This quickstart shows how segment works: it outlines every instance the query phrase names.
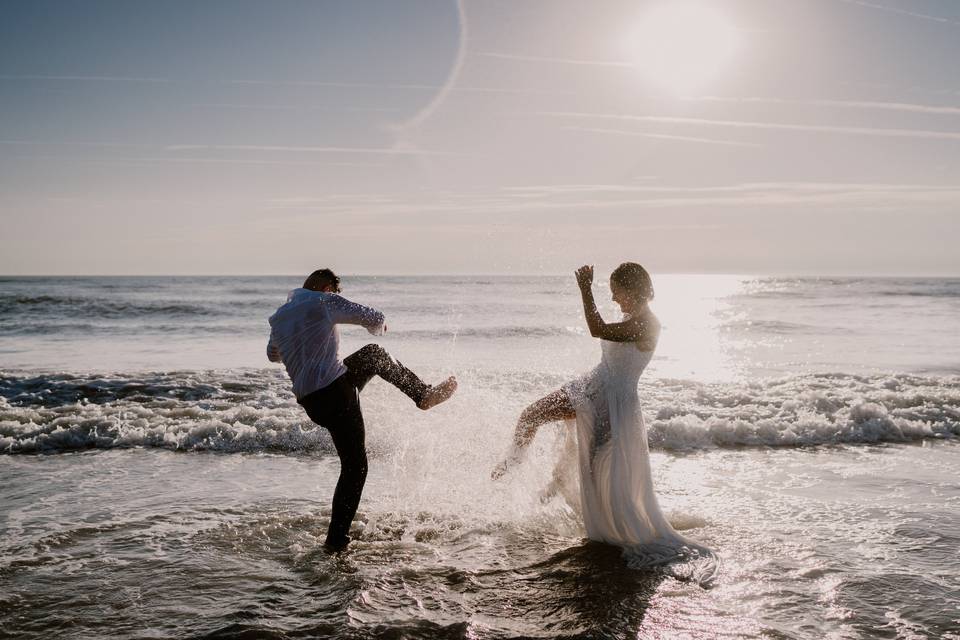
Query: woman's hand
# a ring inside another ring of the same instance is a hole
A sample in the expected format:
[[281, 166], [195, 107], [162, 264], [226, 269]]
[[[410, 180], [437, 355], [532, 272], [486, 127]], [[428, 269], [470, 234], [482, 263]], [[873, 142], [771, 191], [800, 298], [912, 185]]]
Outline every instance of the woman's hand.
[[589, 288], [592, 286], [594, 271], [594, 267], [591, 265], [585, 265], [577, 269], [575, 273], [578, 286], [582, 289]]

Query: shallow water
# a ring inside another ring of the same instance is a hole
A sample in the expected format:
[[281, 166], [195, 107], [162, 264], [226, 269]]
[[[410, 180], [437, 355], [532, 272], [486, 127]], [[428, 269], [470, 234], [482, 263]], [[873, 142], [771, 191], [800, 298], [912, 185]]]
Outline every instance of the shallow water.
[[[145, 637], [587, 637], [960, 638], [960, 343], [955, 321], [960, 287], [956, 281], [767, 279], [678, 276], [658, 279], [657, 311], [666, 325], [657, 358], [641, 380], [640, 391], [650, 436], [658, 497], [675, 526], [723, 556], [721, 578], [710, 590], [659, 572], [629, 570], [616, 549], [586, 541], [576, 513], [560, 496], [544, 496], [561, 445], [561, 426], [543, 428], [527, 463], [499, 483], [488, 478], [524, 405], [595, 363], [600, 349], [582, 330], [576, 298], [565, 279], [345, 279], [348, 294], [385, 309], [392, 332], [380, 342], [431, 380], [456, 371], [462, 386], [452, 401], [424, 414], [380, 380], [363, 392], [371, 470], [349, 552], [332, 558], [321, 551], [338, 466], [328, 436], [305, 419], [280, 368], [262, 364], [266, 316], [285, 296], [286, 279], [81, 279], [69, 285], [40, 278], [0, 281], [0, 468], [0, 635], [32, 638]], [[373, 338], [347, 328], [344, 352]]]
[[347, 554], [330, 558], [320, 548], [329, 513], [324, 505], [337, 471], [328, 457], [307, 455], [183, 453], [149, 449], [96, 451], [50, 456], [5, 457], [0, 465], [6, 509], [0, 574], [6, 586], [0, 605], [3, 628], [24, 637], [154, 637], [234, 636], [249, 630], [266, 637], [554, 637], [562, 635], [668, 637], [945, 637], [958, 626], [958, 563], [960, 483], [942, 473], [960, 463], [960, 445], [944, 442], [926, 446], [841, 446], [809, 450], [717, 450], [680, 456], [655, 454], [660, 499], [677, 526], [722, 552], [725, 564], [719, 585], [708, 590], [655, 573], [626, 570], [617, 550], [583, 540], [574, 516], [556, 499], [543, 504], [517, 497], [530, 488], [525, 478], [498, 487], [480, 477], [482, 466], [469, 474], [483, 495], [448, 497], [442, 470], [414, 474], [386, 456], [373, 456], [371, 477], [358, 520], [358, 539]]

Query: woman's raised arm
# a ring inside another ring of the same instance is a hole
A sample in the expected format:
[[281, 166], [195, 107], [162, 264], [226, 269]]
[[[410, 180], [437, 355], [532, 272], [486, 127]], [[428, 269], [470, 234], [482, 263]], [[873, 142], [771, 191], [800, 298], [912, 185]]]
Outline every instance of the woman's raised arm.
[[640, 319], [632, 318], [616, 323], [605, 323], [597, 309], [592, 290], [593, 272], [593, 266], [582, 266], [575, 273], [577, 282], [581, 292], [585, 318], [591, 336], [610, 341], [619, 342], [634, 342], [640, 340], [644, 332], [644, 324]]

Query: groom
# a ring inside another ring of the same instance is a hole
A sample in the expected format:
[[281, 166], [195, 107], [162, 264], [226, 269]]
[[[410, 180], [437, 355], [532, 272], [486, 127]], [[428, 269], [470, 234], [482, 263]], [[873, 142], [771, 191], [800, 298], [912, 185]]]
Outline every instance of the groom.
[[359, 401], [359, 393], [374, 375], [378, 375], [410, 397], [419, 408], [426, 410], [448, 399], [458, 387], [453, 376], [435, 386], [429, 386], [377, 344], [368, 344], [340, 361], [338, 324], [355, 324], [363, 326], [373, 335], [382, 335], [387, 329], [382, 312], [354, 303], [341, 296], [340, 279], [329, 269], [320, 269], [309, 275], [302, 287], [291, 291], [287, 301], [269, 319], [271, 331], [266, 354], [270, 361], [283, 363], [293, 384], [293, 392], [311, 420], [329, 431], [341, 463], [341, 470], [334, 494], [331, 519], [324, 547], [331, 551], [342, 551], [350, 541], [348, 532], [358, 506], [367, 474], [364, 423]]

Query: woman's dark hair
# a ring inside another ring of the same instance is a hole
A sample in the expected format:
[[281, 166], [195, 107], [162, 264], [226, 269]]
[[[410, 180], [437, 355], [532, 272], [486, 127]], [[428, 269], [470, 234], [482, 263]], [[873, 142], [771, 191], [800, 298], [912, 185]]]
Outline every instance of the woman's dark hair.
[[304, 282], [303, 288], [314, 291], [321, 291], [325, 286], [332, 285], [336, 291], [340, 291], [340, 278], [331, 270], [326, 268], [316, 270], [309, 275]]
[[654, 292], [651, 278], [647, 271], [640, 265], [633, 262], [625, 262], [618, 266], [611, 274], [610, 281], [627, 290], [640, 299], [647, 301], [653, 300], [654, 296]]

